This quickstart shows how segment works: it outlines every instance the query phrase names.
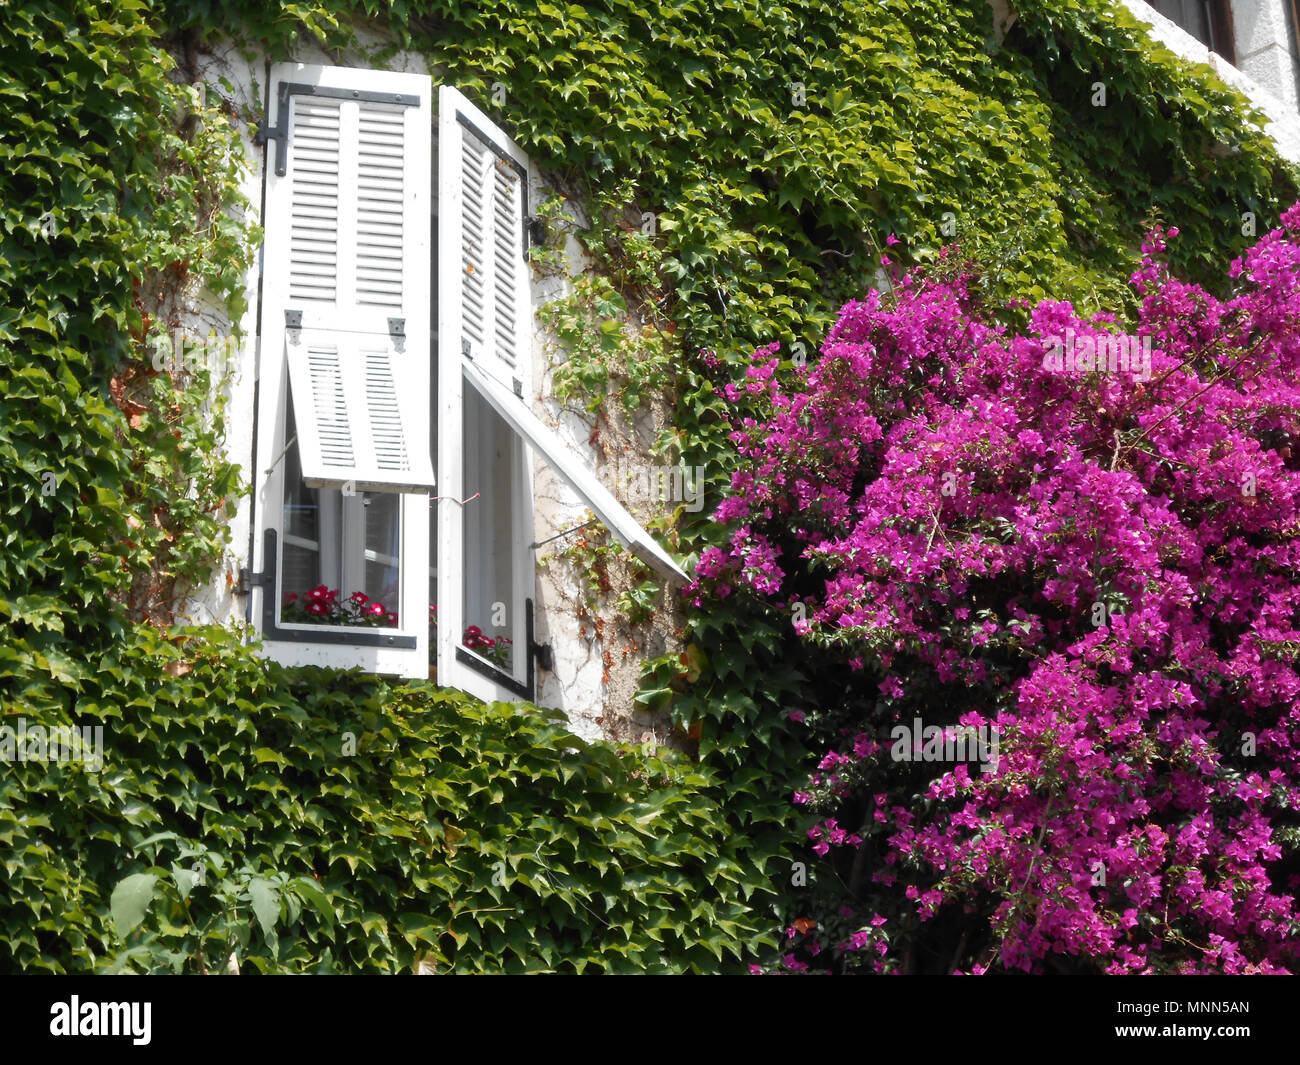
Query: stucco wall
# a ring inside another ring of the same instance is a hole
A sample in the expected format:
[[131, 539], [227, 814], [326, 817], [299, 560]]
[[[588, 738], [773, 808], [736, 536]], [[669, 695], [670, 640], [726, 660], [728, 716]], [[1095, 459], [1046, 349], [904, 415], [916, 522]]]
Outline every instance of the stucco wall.
[[1223, 81], [1242, 92], [1269, 119], [1264, 128], [1277, 144], [1279, 153], [1290, 162], [1300, 163], [1300, 117], [1297, 113], [1295, 82], [1290, 55], [1290, 35], [1282, 0], [1236, 0], [1232, 3], [1235, 42], [1241, 69], [1215, 53], [1142, 0], [1122, 0], [1134, 16], [1151, 27], [1151, 36], [1187, 60], [1210, 65]]

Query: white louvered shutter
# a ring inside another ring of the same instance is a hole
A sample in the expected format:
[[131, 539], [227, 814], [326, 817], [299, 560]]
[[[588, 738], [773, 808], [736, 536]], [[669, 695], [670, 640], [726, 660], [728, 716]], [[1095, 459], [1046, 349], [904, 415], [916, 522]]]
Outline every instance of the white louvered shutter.
[[619, 541], [643, 562], [668, 579], [687, 581], [689, 577], [673, 559], [599, 481], [595, 473], [576, 453], [571, 450], [532, 413], [522, 399], [504, 390], [498, 382], [482, 373], [475, 363], [463, 360], [463, 377], [522, 438], [548, 462]]
[[450, 328], [460, 352], [518, 396], [531, 387], [531, 327], [530, 290], [524, 228], [528, 207], [527, 159], [491, 121], [454, 88], [443, 85], [439, 95], [439, 195], [441, 262], [459, 262], [455, 270], [439, 278], [449, 291], [440, 288], [441, 318]]
[[285, 352], [303, 477], [310, 487], [354, 486], [356, 490], [410, 492], [430, 490], [434, 481], [429, 455], [429, 297], [431, 166], [431, 83], [427, 77], [366, 70], [294, 65], [278, 67], [271, 98], [278, 114], [266, 191], [263, 329], [264, 350]]

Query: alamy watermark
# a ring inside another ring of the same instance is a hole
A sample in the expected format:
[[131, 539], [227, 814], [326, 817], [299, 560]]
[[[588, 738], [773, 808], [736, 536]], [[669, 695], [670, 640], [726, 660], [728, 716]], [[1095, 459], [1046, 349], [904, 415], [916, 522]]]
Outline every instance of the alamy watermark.
[[929, 762], [979, 762], [981, 774], [996, 774], [998, 769], [1001, 728], [996, 725], [924, 725], [922, 719], [914, 717], [912, 725], [898, 724], [891, 729], [891, 759], [896, 762], [924, 761]]
[[50, 1008], [51, 1019], [49, 1029], [51, 1035], [76, 1037], [97, 1036], [130, 1037], [133, 1045], [144, 1046], [151, 1042], [151, 1003], [81, 1001], [78, 995], [71, 995], [69, 1001], [54, 1002]]
[[1141, 382], [1151, 378], [1151, 337], [1107, 334], [1076, 337], [1074, 329], [1067, 329], [1065, 339], [1053, 338], [1047, 342], [1048, 349], [1043, 356], [1042, 367], [1045, 371], [1057, 373], [1133, 373]]
[[91, 772], [100, 772], [103, 767], [103, 726], [77, 726], [63, 725], [48, 727], [40, 725], [28, 726], [24, 717], [18, 717], [16, 725], [0, 725], [0, 762], [8, 763], [19, 762], [80, 762]]
[[610, 466], [604, 468], [602, 478], [615, 494], [626, 500], [686, 503], [685, 510], [692, 513], [702, 511], [704, 504], [704, 466], [665, 465], [651, 466], [627, 462], [620, 457]]
[[176, 329], [172, 334], [157, 334], [150, 342], [153, 352], [151, 359], [152, 368], [157, 372], [167, 371], [174, 375], [180, 372], [196, 373], [207, 369], [217, 381], [238, 370], [246, 352], [254, 342], [254, 338], [212, 334], [206, 337], [193, 336]]

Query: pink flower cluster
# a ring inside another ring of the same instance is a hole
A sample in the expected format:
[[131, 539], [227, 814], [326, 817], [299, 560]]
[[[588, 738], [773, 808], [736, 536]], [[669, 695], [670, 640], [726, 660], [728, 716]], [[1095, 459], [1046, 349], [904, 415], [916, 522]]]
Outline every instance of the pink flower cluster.
[[[794, 799], [800, 810], [834, 815], [808, 831], [816, 852], [845, 880], [863, 835], [874, 857], [845, 902], [855, 919], [883, 913], [916, 940], [953, 927], [943, 968], [1149, 972], [1300, 972], [1300, 916], [1295, 903], [1300, 771], [1300, 470], [1290, 439], [1300, 432], [1300, 204], [1228, 271], [1235, 288], [1223, 298], [1171, 276], [1161, 255], [1174, 230], [1149, 234], [1133, 283], [1141, 302], [1134, 332], [1151, 340], [1152, 374], [1047, 372], [1043, 355], [1067, 332], [1093, 339], [1122, 331], [1113, 316], [1082, 317], [1068, 302], [1040, 302], [1018, 332], [998, 324], [976, 306], [968, 274], [952, 269], [900, 278], [890, 298], [875, 292], [844, 307], [818, 358], [791, 388], [776, 377], [777, 346], [758, 350], [741, 383], [726, 387], [741, 465], [715, 518], [727, 526], [726, 545], [705, 551], [691, 596], [700, 603], [720, 584], [788, 617], [797, 592], [806, 622], [794, 627], [824, 677], [839, 662], [827, 698], [850, 677], [869, 694], [806, 726], [821, 763]], [[918, 716], [941, 725], [986, 721], [1002, 730], [998, 771], [890, 760], [889, 730]], [[854, 932], [807, 964], [861, 950], [870, 937]], [[863, 741], [844, 753], [844, 717]]]
[[285, 595], [281, 611], [282, 617], [285, 622], [341, 625], [392, 626], [398, 623], [398, 613], [388, 610], [381, 601], [372, 602], [366, 594], [358, 591], [340, 602], [338, 591], [321, 584], [303, 594], [289, 593]]

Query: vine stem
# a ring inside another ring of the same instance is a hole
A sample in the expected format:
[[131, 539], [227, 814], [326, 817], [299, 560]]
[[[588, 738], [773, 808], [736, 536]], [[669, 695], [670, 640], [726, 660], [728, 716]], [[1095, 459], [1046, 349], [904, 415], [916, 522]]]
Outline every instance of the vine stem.
[[[1239, 358], [1217, 375], [1204, 387], [1164, 415], [1154, 423], [1141, 432], [1132, 442], [1123, 449], [1125, 453], [1146, 437], [1167, 419], [1181, 410], [1212, 388], [1253, 353], [1263, 339], [1262, 335], [1246, 349]], [[1247, 380], [1252, 380], [1267, 368], [1268, 363]]]

